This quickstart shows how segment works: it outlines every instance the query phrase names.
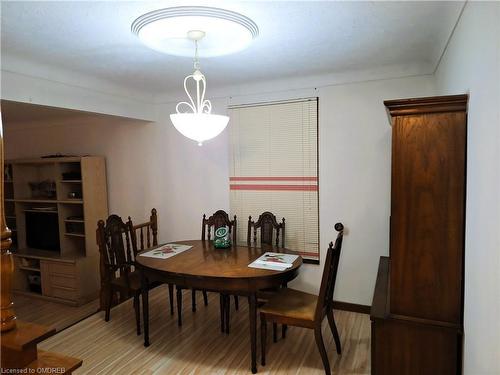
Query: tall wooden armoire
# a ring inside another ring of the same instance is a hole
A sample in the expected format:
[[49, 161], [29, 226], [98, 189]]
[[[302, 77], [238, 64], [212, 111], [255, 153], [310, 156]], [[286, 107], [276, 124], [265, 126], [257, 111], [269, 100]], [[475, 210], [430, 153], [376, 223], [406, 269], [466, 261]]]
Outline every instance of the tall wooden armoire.
[[381, 257], [371, 312], [372, 328], [372, 374], [382, 375], [431, 374], [461, 374], [462, 365], [465, 210], [467, 110], [467, 95], [449, 96], [385, 101], [392, 125], [392, 171], [390, 245], [390, 257]]

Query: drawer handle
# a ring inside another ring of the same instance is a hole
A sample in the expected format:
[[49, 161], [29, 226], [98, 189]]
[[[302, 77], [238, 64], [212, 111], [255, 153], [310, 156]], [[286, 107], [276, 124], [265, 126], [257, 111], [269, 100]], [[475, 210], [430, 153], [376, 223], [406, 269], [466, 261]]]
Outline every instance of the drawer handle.
[[50, 276], [55, 276], [59, 277], [72, 278], [72, 279], [76, 278], [74, 274], [68, 274], [58, 273], [50, 272]]

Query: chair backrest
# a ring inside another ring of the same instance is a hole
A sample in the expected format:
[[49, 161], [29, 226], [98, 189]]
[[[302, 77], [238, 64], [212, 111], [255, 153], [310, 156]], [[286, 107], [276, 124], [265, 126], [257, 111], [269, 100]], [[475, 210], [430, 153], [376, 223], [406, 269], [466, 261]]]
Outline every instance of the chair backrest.
[[207, 219], [205, 214], [203, 215], [202, 224], [202, 234], [201, 239], [205, 241], [206, 237], [209, 241], [211, 238], [211, 229], [213, 226], [214, 231], [219, 228], [224, 226], [228, 226], [229, 231], [232, 235], [232, 243], [234, 244], [236, 243], [237, 221], [236, 214], [231, 222], [229, 215], [223, 210], [218, 210], [212, 215]]
[[[134, 262], [134, 255], [132, 247], [132, 226], [128, 223], [124, 223], [120, 217], [116, 215], [110, 215], [105, 222], [99, 219], [97, 231], [97, 241], [101, 258], [101, 262], [104, 267], [104, 271], [113, 273], [119, 270], [120, 276], [128, 274]], [[109, 277], [112, 275], [102, 275]]]
[[335, 243], [330, 242], [327, 252], [319, 294], [315, 315], [315, 319], [323, 319], [324, 314], [327, 310], [332, 308], [334, 290], [340, 256], [342, 247], [344, 227], [342, 223], [336, 223], [334, 227], [339, 233], [338, 234]]
[[157, 246], [158, 244], [157, 233], [158, 235], [158, 224], [157, 211], [154, 207], [151, 211], [150, 221], [143, 223], [134, 225], [129, 215], [127, 224], [131, 226], [132, 230], [132, 243], [134, 252], [134, 256], [140, 251], [144, 250], [153, 246]]
[[252, 221], [252, 217], [250, 215], [248, 222], [247, 241], [248, 245], [251, 245], [252, 235], [252, 228], [253, 230], [253, 242], [256, 243], [257, 241], [257, 230], [260, 229], [260, 238], [261, 244], [267, 244], [273, 246], [273, 232], [276, 231], [275, 240], [275, 246], [280, 248], [280, 232], [281, 234], [281, 247], [284, 248], [285, 246], [285, 218], [282, 218], [282, 222], [278, 223], [275, 215], [270, 212], [265, 212], [261, 214], [256, 222]]

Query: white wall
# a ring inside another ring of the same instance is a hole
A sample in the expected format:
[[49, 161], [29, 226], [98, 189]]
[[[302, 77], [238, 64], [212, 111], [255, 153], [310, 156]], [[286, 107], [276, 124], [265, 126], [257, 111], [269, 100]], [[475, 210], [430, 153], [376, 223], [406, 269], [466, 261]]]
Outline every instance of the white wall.
[[[391, 129], [383, 100], [434, 95], [434, 79], [431, 75], [406, 78], [389, 79], [287, 91], [273, 92], [273, 85], [266, 86], [261, 84], [259, 88], [264, 93], [230, 97], [230, 104], [252, 103], [313, 96], [319, 96], [319, 139], [320, 253], [320, 265], [304, 265], [295, 281], [289, 286], [317, 294], [320, 284], [325, 253], [329, 242], [335, 239], [334, 223], [341, 221], [347, 228], [334, 298], [339, 301], [370, 305], [380, 256], [388, 255], [389, 245], [391, 138]], [[245, 92], [240, 88], [236, 92]]]
[[500, 116], [500, 3], [486, 3], [468, 2], [444, 56], [436, 72], [436, 81], [439, 94], [469, 93], [468, 128], [467, 193], [466, 216], [465, 297], [465, 340], [464, 373], [472, 375], [493, 374], [500, 374]]
[[389, 247], [390, 183], [391, 149], [391, 129], [383, 102], [388, 99], [424, 96], [432, 96], [434, 92], [432, 76], [417, 77], [376, 81], [324, 87], [319, 89], [319, 151], [320, 169], [319, 174], [321, 266], [305, 266], [301, 271], [298, 279], [293, 286], [307, 291], [318, 292], [326, 248], [336, 235], [334, 224], [338, 221], [342, 221], [348, 230], [345, 236], [335, 295], [335, 300], [367, 305], [371, 305], [379, 258], [383, 255], [388, 255]]
[[[2, 54], [0, 76], [1, 80], [0, 91], [2, 99], [28, 103], [79, 110], [146, 120], [154, 120], [154, 114], [153, 95], [138, 93], [133, 96], [129, 90], [111, 85], [107, 85], [101, 81], [89, 76], [79, 75], [74, 72], [66, 72], [52, 68], [44, 68], [39, 64], [23, 63], [19, 60], [12, 61]], [[30, 67], [36, 66], [35, 72], [30, 74], [15, 72], [8, 69], [11, 64], [19, 66], [26, 65]]]
[[166, 114], [174, 109], [170, 108], [162, 108], [163, 120], [155, 123], [148, 123], [123, 119], [97, 116], [95, 121], [76, 122], [60, 124], [9, 124], [4, 122], [5, 150], [6, 159], [37, 156], [56, 153], [71, 154], [92, 154], [105, 156], [107, 165], [109, 208], [111, 213], [117, 213], [125, 219], [129, 215], [135, 220], [143, 222], [149, 217], [149, 211], [153, 206], [158, 209], [160, 228], [160, 240], [177, 240], [199, 238], [201, 229], [201, 216], [203, 212], [209, 213], [219, 208], [228, 209], [229, 203], [228, 177], [227, 134], [223, 133], [219, 138], [200, 147], [177, 133], [170, 123]]
[[[226, 98], [214, 101], [215, 112], [223, 113], [228, 104], [273, 100], [318, 95], [320, 108], [319, 118], [320, 136], [320, 229], [322, 257], [330, 241], [335, 238], [334, 224], [341, 220], [348, 230], [344, 245], [335, 298], [342, 301], [370, 305], [379, 257], [388, 254], [389, 212], [390, 208], [390, 142], [391, 130], [382, 100], [389, 99], [434, 95], [433, 76], [411, 77], [278, 92], [272, 92], [272, 85], [265, 90], [266, 94], [232, 97], [229, 91]], [[168, 116], [174, 109], [172, 104], [158, 104], [156, 116], [159, 120], [154, 123], [137, 123], [117, 120], [107, 124], [104, 120], [84, 124], [78, 123], [59, 126], [5, 124], [6, 157], [13, 158], [53, 153], [89, 153], [103, 155], [107, 158], [110, 210], [124, 216], [130, 215], [136, 218], [146, 218], [146, 210], [154, 206], [159, 210], [161, 240], [179, 240], [200, 237], [202, 212], [210, 213], [220, 208], [227, 210], [229, 205], [228, 158], [228, 143], [227, 130], [219, 137], [201, 147], [183, 137], [172, 127]], [[314, 292], [319, 289], [323, 258], [320, 265], [307, 265], [302, 268], [299, 277], [292, 285], [297, 288]]]

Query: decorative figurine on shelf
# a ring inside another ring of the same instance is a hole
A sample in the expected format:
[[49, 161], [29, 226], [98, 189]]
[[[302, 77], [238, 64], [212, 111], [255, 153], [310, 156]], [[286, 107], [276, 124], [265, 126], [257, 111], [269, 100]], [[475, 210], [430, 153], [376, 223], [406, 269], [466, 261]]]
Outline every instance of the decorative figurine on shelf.
[[229, 230], [228, 226], [224, 226], [216, 229], [214, 235], [214, 247], [217, 248], [227, 248], [231, 246], [231, 243]]

